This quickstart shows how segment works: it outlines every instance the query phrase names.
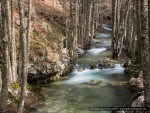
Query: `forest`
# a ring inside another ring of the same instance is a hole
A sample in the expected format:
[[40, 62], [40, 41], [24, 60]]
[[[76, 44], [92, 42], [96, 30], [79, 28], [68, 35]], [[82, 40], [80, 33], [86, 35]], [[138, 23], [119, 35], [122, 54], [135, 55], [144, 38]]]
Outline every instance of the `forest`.
[[102, 113], [150, 113], [150, 0], [0, 0], [0, 113], [93, 113], [97, 112]]

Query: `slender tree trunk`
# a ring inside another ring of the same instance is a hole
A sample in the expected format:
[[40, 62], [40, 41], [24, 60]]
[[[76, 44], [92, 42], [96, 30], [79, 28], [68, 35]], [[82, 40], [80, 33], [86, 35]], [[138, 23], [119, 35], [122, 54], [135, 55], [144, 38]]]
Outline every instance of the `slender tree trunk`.
[[[8, 28], [9, 32], [8, 30], [9, 35], [8, 33], [9, 37], [10, 42], [8, 43], [10, 43], [9, 46], [9, 53], [11, 53], [11, 12], [10, 3], [11, 5], [10, 0], [7, 0], [7, 4], [8, 14], [8, 26], [9, 30]], [[9, 73], [9, 83], [13, 83], [14, 82], [13, 79], [12, 72], [12, 68], [11, 68], [9, 70], [10, 75]], [[11, 58], [12, 59], [10, 55], [9, 63], [10, 67], [11, 67]]]
[[85, 41], [84, 39], [85, 47], [83, 48], [87, 49], [89, 45], [90, 40], [89, 39], [90, 35], [91, 37], [90, 30], [91, 19], [91, 15], [92, 11], [91, 13], [92, 9], [92, 1], [91, 0], [87, 0], [86, 7], [86, 13], [85, 17], [86, 21], [86, 25], [85, 28], [86, 26], [85, 31]]
[[[4, 51], [3, 50], [2, 47], [3, 49], [2, 44], [2, 21], [1, 17], [2, 19], [1, 10], [1, 0], [0, 1], [0, 35], [1, 33], [0, 38], [0, 45], [1, 43], [0, 47], [0, 51]], [[2, 67], [0, 65], [0, 98], [1, 96], [2, 83], [2, 77], [1, 72], [2, 74], [1, 69]], [[2, 59], [1, 56], [2, 57], [0, 53], [0, 58], [1, 59]], [[0, 102], [0, 104], [1, 104], [1, 103]]]
[[81, 36], [80, 34], [81, 38], [81, 42], [83, 49], [85, 45], [84, 41], [85, 35], [85, 29], [86, 21], [84, 21], [85, 17], [85, 0], [81, 0], [81, 15], [80, 13], [81, 18], [80, 19], [81, 29], [80, 33], [81, 31]]
[[12, 74], [13, 82], [16, 82], [17, 80], [17, 66], [16, 51], [16, 47], [15, 34], [14, 19], [14, 0], [11, 0], [11, 60]]
[[150, 0], [148, 0], [148, 31], [149, 43], [149, 54], [150, 52]]
[[70, 48], [69, 53], [71, 58], [74, 58], [75, 56], [75, 52], [77, 45], [77, 39], [78, 33], [77, 35], [78, 31], [78, 28], [77, 30], [78, 24], [78, 9], [77, 11], [78, 7], [78, 0], [70, 0], [70, 43], [69, 41], [70, 45], [70, 46], [69, 50]]
[[95, 28], [94, 24], [95, 26], [95, 18], [97, 17], [96, 10], [96, 0], [94, 0], [92, 3], [92, 9], [91, 14], [92, 12], [91, 16], [92, 14], [91, 19], [92, 17], [91, 22], [91, 28], [90, 26], [91, 30], [90, 28], [91, 35], [89, 39], [89, 45], [91, 46], [93, 42], [94, 33], [96, 28]]
[[2, 54], [3, 62], [2, 66], [3, 64], [2, 73], [2, 86], [0, 98], [0, 111], [3, 112], [8, 109], [6, 109], [7, 107], [7, 103], [8, 89], [9, 73], [10, 75], [9, 71], [10, 69], [9, 65], [10, 67], [9, 62], [10, 58], [9, 51], [9, 33], [8, 20], [9, 22], [8, 13], [8, 9], [7, 9], [8, 7], [7, 0], [2, 0], [1, 3], [1, 7], [2, 23], [2, 39], [3, 49]]
[[21, 67], [22, 65], [21, 72], [21, 90], [19, 102], [19, 107], [18, 105], [19, 109], [19, 113], [23, 113], [24, 104], [26, 95], [27, 85], [27, 71], [28, 73], [27, 68], [27, 61], [28, 63], [27, 55], [28, 57], [27, 52], [27, 47], [26, 32], [24, 18], [24, 0], [18, 0], [19, 11], [20, 17], [20, 33], [21, 43], [20, 41], [21, 45], [20, 50], [22, 63]]
[[0, 70], [0, 96], [1, 94], [2, 82], [2, 78], [1, 71], [1, 67]]
[[[146, 15], [147, 13], [147, 11], [145, 10], [147, 6], [147, 2], [146, 4], [147, 1], [143, 0], [140, 0], [141, 8], [141, 24], [142, 22], [141, 27], [141, 44], [142, 60], [142, 67], [143, 71], [144, 87], [144, 92], [145, 100], [144, 98], [145, 106], [150, 107], [150, 75], [149, 77], [150, 73], [150, 63], [149, 59], [150, 61], [149, 45], [149, 40], [150, 40], [148, 36], [149, 32], [148, 31], [148, 15]], [[146, 113], [150, 113], [150, 110], [146, 112]]]
[[99, 28], [98, 27], [99, 15], [99, 0], [96, 0], [95, 3], [95, 29]]
[[112, 17], [113, 17], [112, 21], [113, 25], [112, 23], [113, 27], [112, 40], [112, 50], [113, 48], [112, 53], [112, 58], [115, 58], [119, 56], [117, 56], [116, 47], [117, 49], [116, 40], [117, 42], [116, 36], [117, 22], [117, 12], [116, 14], [117, 10], [117, 4], [118, 0], [112, 0]]
[[141, 0], [136, 0], [136, 4], [135, 2], [136, 6], [136, 27], [137, 41], [137, 50], [138, 54], [137, 57], [137, 61], [141, 66], [141, 61], [142, 63], [141, 59], [142, 55], [141, 57], [141, 34], [140, 36], [141, 32], [141, 16], [140, 11], [141, 13], [140, 8], [140, 2], [139, 1]]
[[[32, 0], [28, 0], [28, 20], [27, 25], [28, 23], [27, 28], [27, 57], [28, 61], [27, 62], [27, 66], [29, 65], [30, 53], [30, 49], [31, 35], [31, 22], [32, 8]], [[28, 68], [29, 67], [27, 67], [27, 68]], [[27, 71], [27, 73], [28, 73], [28, 72]]]

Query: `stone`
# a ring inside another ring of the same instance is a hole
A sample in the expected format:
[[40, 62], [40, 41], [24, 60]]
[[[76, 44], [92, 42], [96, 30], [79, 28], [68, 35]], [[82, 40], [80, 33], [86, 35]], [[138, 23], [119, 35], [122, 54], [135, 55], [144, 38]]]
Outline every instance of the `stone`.
[[89, 65], [89, 69], [96, 69], [98, 67], [95, 65]]
[[132, 102], [131, 107], [144, 107], [144, 96], [142, 95], [143, 96], [139, 96], [136, 100]]
[[99, 60], [98, 64], [98, 68], [102, 69], [111, 68], [115, 68], [114, 64], [112, 64], [112, 60], [108, 59], [110, 58], [105, 57], [104, 58]]
[[36, 75], [37, 74], [37, 70], [33, 67], [30, 67], [28, 71], [29, 74]]
[[57, 74], [57, 75], [52, 77], [51, 80], [53, 81], [57, 81], [61, 78], [59, 74]]
[[125, 62], [124, 67], [125, 68], [126, 68], [131, 65], [131, 60], [127, 60], [129, 61]]
[[76, 53], [77, 57], [80, 57], [84, 55], [85, 53], [85, 51], [80, 48], [76, 48]]
[[144, 87], [143, 83], [143, 79], [138, 77], [139, 78], [132, 78], [129, 80], [128, 87], [130, 90], [134, 92], [135, 91], [143, 91]]
[[102, 81], [96, 79], [92, 79], [89, 83], [92, 85], [97, 85], [101, 83]]

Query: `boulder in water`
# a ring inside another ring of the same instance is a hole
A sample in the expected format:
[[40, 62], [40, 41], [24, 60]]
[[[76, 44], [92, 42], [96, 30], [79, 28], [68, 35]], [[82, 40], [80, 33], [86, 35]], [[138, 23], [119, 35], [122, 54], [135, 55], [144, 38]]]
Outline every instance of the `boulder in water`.
[[105, 57], [104, 58], [99, 60], [99, 64], [100, 63], [106, 64], [111, 62], [111, 60], [109, 58]]
[[88, 82], [83, 83], [81, 84], [91, 86], [94, 85], [98, 85], [103, 82], [101, 80], [93, 79]]
[[89, 83], [92, 85], [99, 85], [102, 81], [96, 79], [92, 79]]
[[89, 69], [96, 69], [98, 67], [95, 65], [89, 65]]
[[113, 68], [116, 67], [112, 64], [112, 60], [108, 59], [110, 58], [105, 57], [102, 59], [100, 59], [98, 63], [99, 63], [98, 66], [98, 68], [103, 69], [109, 68]]

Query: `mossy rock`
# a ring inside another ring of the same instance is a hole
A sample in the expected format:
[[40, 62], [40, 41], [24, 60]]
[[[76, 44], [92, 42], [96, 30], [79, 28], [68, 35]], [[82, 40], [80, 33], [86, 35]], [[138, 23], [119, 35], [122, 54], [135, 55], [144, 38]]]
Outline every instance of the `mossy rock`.
[[103, 82], [101, 80], [93, 79], [89, 82], [91, 85], [98, 85]]
[[91, 65], [90, 64], [89, 69], [96, 69], [98, 67], [95, 65]]

